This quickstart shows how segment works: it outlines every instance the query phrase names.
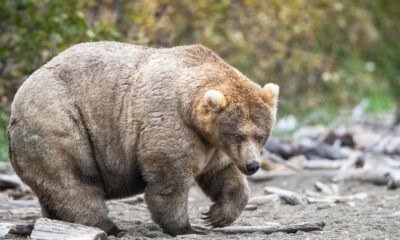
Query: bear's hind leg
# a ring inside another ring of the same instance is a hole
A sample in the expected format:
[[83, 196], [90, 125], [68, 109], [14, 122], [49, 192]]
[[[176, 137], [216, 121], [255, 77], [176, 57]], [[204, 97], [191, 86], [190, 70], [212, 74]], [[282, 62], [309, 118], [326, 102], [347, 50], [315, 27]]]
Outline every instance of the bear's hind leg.
[[[68, 89], [61, 85], [61, 81], [50, 74], [46, 80], [46, 84], [52, 89], [58, 89], [58, 94], [49, 94], [45, 91], [37, 91], [34, 100], [19, 106], [19, 110], [14, 112], [13, 119], [9, 129], [9, 142], [12, 155], [11, 162], [15, 171], [26, 184], [30, 186], [39, 198], [44, 216], [52, 218], [86, 225], [99, 227], [107, 233], [117, 235], [120, 231], [116, 225], [108, 218], [108, 211], [104, 200], [103, 179], [95, 158], [94, 147], [82, 113], [75, 103], [70, 97]], [[25, 114], [17, 114], [22, 111]]]
[[[57, 216], [55, 212], [56, 211], [51, 210], [47, 205], [42, 203], [41, 201], [40, 203], [42, 215], [45, 219], [46, 218], [57, 220], [60, 220], [60, 217]], [[40, 202], [40, 199], [39, 200]]]
[[[121, 236], [125, 233], [118, 228], [108, 216], [108, 210], [107, 208], [101, 192], [98, 188], [79, 181], [73, 181], [74, 183], [65, 188], [65, 186], [61, 186], [57, 183], [51, 184], [47, 184], [48, 189], [42, 189], [42, 192], [52, 193], [44, 195], [38, 194], [41, 204], [43, 216], [53, 219], [58, 219], [70, 222], [82, 224], [84, 225], [97, 227], [105, 231], [109, 235]], [[50, 186], [55, 189], [50, 189]]]

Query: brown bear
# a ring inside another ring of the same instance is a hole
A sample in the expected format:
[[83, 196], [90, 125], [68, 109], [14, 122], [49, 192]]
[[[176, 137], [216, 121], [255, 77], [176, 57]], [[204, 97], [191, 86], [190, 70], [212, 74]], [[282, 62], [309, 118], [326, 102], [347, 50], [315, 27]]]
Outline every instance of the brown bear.
[[80, 43], [61, 53], [30, 76], [19, 89], [12, 104], [11, 117], [8, 131], [11, 163], [19, 176], [38, 196], [44, 217], [99, 227], [109, 234], [122, 235], [120, 230], [109, 218], [105, 200], [129, 196], [143, 192], [153, 220], [168, 234], [173, 235], [195, 232], [190, 225], [187, 210], [187, 200], [190, 187], [195, 181], [214, 203], [204, 218], [211, 226], [220, 227], [231, 224], [240, 214], [248, 201], [249, 191], [245, 176], [255, 173], [260, 165], [260, 150], [267, 140], [276, 117], [278, 86], [271, 83], [262, 88], [248, 79], [237, 70], [226, 63], [208, 48], [198, 45], [159, 49], [114, 42]]

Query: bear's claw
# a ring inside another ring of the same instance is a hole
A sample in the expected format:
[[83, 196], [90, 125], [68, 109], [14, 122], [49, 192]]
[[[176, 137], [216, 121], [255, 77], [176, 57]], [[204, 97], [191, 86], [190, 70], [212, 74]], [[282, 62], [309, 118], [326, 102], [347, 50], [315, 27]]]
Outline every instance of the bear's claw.
[[224, 214], [223, 204], [219, 203], [214, 203], [211, 207], [209, 211], [201, 214], [205, 215], [200, 219], [204, 220], [205, 225], [209, 227], [213, 227], [215, 228], [219, 227], [223, 227], [231, 224], [234, 220], [235, 219], [231, 219]]

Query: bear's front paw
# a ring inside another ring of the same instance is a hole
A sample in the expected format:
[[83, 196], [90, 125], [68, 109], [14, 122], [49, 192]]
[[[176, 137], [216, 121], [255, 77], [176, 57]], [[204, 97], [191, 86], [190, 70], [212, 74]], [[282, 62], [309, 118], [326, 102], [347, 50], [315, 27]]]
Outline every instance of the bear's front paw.
[[238, 213], [237, 209], [234, 209], [230, 208], [228, 203], [215, 202], [212, 206], [211, 206], [209, 211], [205, 213], [203, 213], [204, 217], [202, 218], [207, 226], [218, 227], [222, 227], [227, 226], [234, 222], [234, 220], [238, 217], [240, 213]]

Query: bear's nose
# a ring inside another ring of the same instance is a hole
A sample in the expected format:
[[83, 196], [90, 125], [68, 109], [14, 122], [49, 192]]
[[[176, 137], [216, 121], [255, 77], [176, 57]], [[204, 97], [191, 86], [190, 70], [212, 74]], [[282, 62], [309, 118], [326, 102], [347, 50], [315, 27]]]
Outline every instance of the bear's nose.
[[260, 167], [260, 163], [258, 162], [253, 162], [251, 163], [246, 165], [247, 171], [251, 174], [256, 172]]

